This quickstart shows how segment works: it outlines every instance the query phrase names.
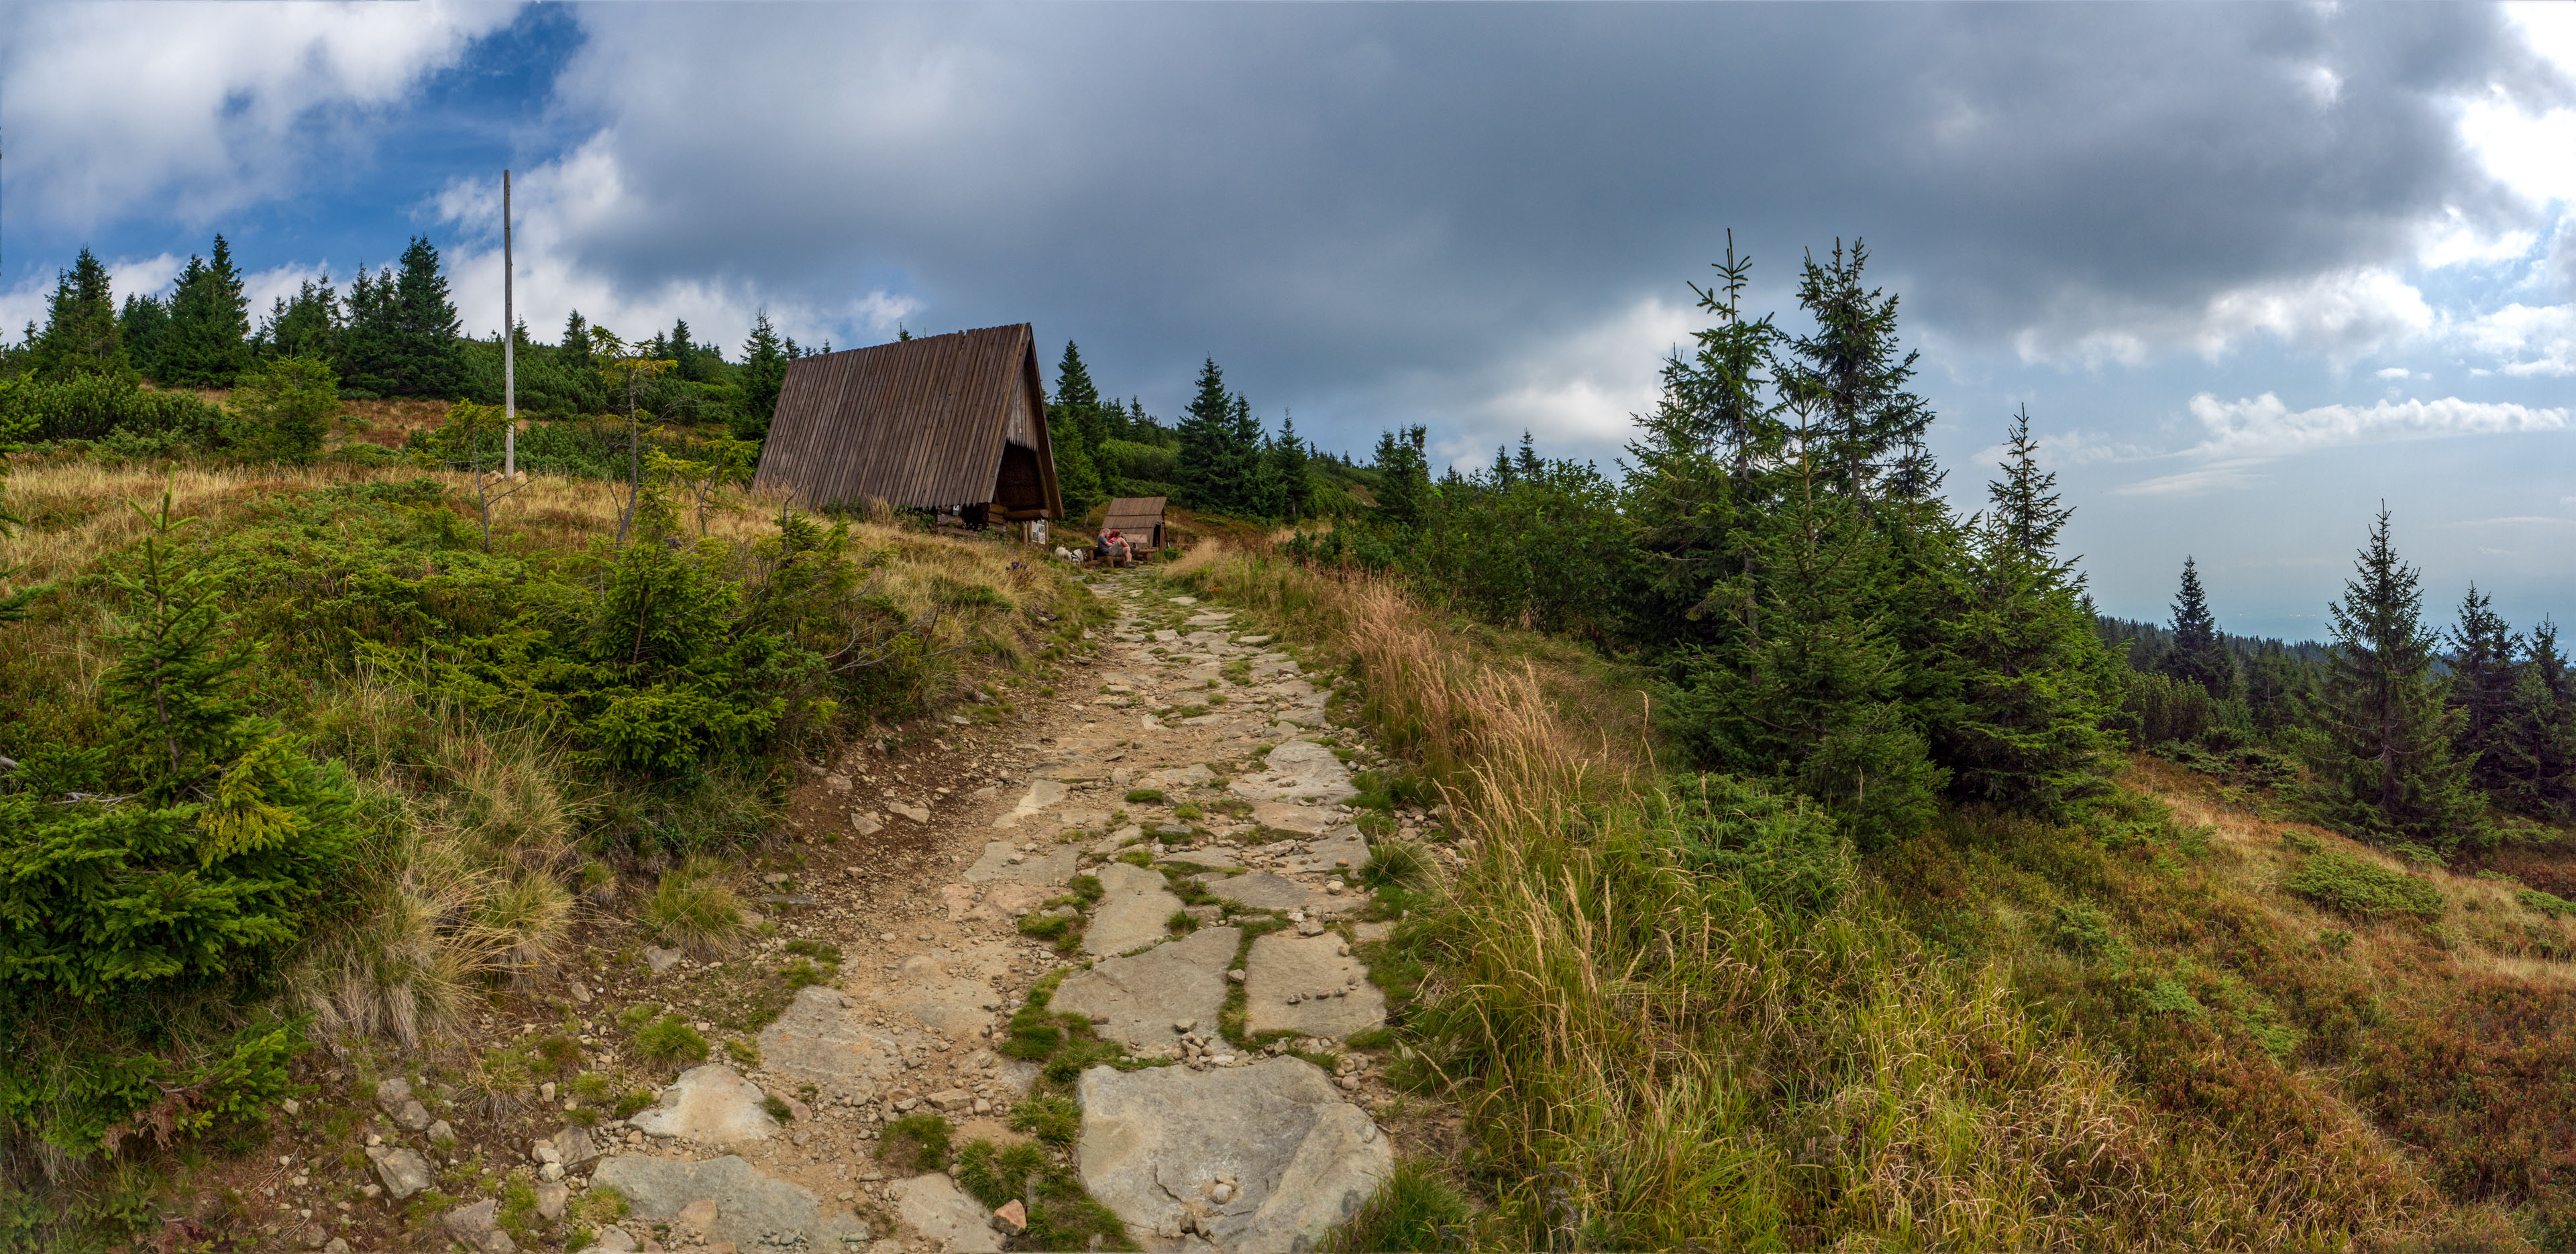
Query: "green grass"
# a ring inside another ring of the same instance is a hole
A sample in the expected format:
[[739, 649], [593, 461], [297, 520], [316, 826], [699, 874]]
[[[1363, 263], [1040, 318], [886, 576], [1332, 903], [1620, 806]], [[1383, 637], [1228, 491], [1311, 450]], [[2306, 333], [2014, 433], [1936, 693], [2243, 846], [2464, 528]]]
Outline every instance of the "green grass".
[[1162, 790], [1147, 788], [1136, 788], [1128, 791], [1123, 797], [1126, 802], [1132, 804], [1157, 804], [1165, 801], [1165, 794]]
[[1411, 886], [1420, 884], [1431, 872], [1431, 863], [1424, 851], [1416, 845], [1391, 843], [1375, 846], [1359, 871], [1359, 877], [1364, 883], [1374, 886]]
[[2441, 890], [2420, 878], [2389, 870], [2339, 852], [2322, 852], [2311, 856], [2282, 883], [2286, 889], [2329, 909], [2360, 919], [2408, 916], [2429, 920], [2441, 918], [2445, 903]]
[[652, 1061], [664, 1064], [704, 1061], [710, 1054], [710, 1043], [688, 1022], [675, 1015], [667, 1015], [646, 1024], [635, 1031], [634, 1040], [638, 1053]]
[[998, 1208], [1013, 1200], [1035, 1200], [1028, 1210], [1026, 1231], [1013, 1240], [1015, 1247], [1035, 1250], [1134, 1249], [1119, 1218], [1088, 1195], [1072, 1167], [1061, 1158], [1061, 1152], [1036, 1142], [997, 1147], [992, 1142], [979, 1140], [963, 1149], [954, 1174], [959, 1185], [987, 1207]]
[[1469, 1247], [1473, 1209], [1464, 1195], [1429, 1161], [1419, 1158], [1402, 1158], [1352, 1218], [1332, 1233], [1322, 1247], [1328, 1251], [1432, 1251]]
[[951, 1128], [946, 1119], [936, 1113], [916, 1112], [886, 1124], [875, 1157], [898, 1170], [915, 1174], [944, 1170], [949, 1163]]
[[664, 876], [644, 903], [639, 919], [664, 945], [702, 956], [718, 953], [741, 929], [743, 905], [739, 897], [725, 880], [721, 866], [712, 859], [693, 857], [680, 868]]
[[1079, 1107], [1069, 1098], [1059, 1095], [1040, 1093], [1026, 1098], [1011, 1110], [1009, 1124], [1012, 1129], [1026, 1133], [1051, 1144], [1070, 1145], [1080, 1138], [1081, 1114]]

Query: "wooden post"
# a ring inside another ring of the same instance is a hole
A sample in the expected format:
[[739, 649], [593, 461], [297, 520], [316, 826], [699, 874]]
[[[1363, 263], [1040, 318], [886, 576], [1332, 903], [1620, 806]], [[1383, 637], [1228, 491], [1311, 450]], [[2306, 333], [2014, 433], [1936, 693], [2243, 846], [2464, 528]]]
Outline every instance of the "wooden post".
[[505, 316], [504, 320], [505, 438], [505, 477], [515, 480], [515, 325], [510, 172], [505, 169], [503, 180], [503, 201]]

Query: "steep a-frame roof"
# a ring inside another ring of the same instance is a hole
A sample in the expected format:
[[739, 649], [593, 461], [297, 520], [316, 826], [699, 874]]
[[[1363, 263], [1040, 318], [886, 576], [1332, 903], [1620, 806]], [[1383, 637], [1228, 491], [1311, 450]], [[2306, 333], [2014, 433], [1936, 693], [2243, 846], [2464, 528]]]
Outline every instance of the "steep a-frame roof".
[[756, 486], [787, 489], [801, 503], [823, 505], [868, 498], [911, 507], [962, 507], [996, 502], [1008, 447], [1022, 450], [1012, 461], [1024, 470], [1034, 461], [1033, 499], [1010, 502], [1019, 516], [1063, 516], [1031, 325], [1016, 323], [805, 357], [789, 364], [755, 479]]

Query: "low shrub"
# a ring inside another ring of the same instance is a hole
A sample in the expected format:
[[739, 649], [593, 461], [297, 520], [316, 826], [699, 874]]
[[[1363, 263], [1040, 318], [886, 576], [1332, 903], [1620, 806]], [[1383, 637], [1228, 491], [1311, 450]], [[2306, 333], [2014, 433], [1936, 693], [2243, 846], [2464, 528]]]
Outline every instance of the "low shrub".
[[2441, 918], [2445, 902], [2439, 889], [2422, 879], [2386, 869], [2342, 853], [2326, 852], [2311, 856], [2282, 883], [2286, 889], [2337, 912], [2360, 918], [2410, 916], [2428, 920]]
[[718, 952], [741, 928], [743, 907], [721, 864], [710, 858], [693, 856], [678, 869], [664, 876], [644, 904], [640, 921], [667, 945], [702, 956]]

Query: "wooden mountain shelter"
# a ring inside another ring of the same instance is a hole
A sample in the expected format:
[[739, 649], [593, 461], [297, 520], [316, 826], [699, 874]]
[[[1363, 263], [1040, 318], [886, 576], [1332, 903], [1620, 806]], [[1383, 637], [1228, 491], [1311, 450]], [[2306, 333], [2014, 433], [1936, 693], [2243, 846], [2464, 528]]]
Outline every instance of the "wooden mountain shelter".
[[1109, 502], [1101, 530], [1117, 529], [1138, 551], [1153, 551], [1164, 547], [1167, 541], [1164, 515], [1167, 498], [1158, 496], [1141, 498], [1116, 498]]
[[797, 503], [817, 507], [875, 499], [897, 506], [933, 510], [971, 525], [1062, 518], [1063, 509], [1051, 447], [1032, 326], [1013, 324], [802, 357], [789, 363], [753, 486], [786, 490]]

